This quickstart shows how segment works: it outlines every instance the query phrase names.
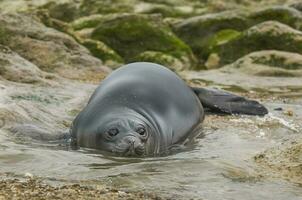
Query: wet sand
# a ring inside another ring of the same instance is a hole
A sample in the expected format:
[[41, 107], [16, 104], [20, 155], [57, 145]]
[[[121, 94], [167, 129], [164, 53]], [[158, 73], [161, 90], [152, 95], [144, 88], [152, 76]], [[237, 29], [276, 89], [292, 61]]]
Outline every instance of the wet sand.
[[0, 200], [12, 200], [10, 199], [19, 200], [25, 199], [38, 200], [42, 199], [47, 200], [51, 200], [56, 199], [61, 200], [71, 200], [75, 199], [80, 200], [92, 200], [96, 199], [100, 200], [111, 199], [142, 199], [158, 200], [163, 199], [155, 195], [142, 193], [131, 193], [113, 189], [104, 188], [103, 186], [97, 187], [82, 186], [78, 184], [67, 185], [61, 186], [53, 186], [49, 185], [37, 180], [33, 179], [20, 180], [16, 179], [8, 179], [0, 181]]

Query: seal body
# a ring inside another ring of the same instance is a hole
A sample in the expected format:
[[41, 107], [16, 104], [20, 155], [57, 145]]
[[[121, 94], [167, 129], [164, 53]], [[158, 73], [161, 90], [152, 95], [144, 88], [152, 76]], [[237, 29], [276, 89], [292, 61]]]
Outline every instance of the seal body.
[[151, 63], [141, 62], [124, 65], [111, 73], [96, 89], [85, 108], [79, 114], [74, 121], [71, 131], [72, 139], [76, 145], [83, 147], [93, 148], [125, 155], [156, 155], [166, 151], [172, 146], [176, 144], [180, 144], [185, 141], [204, 118], [204, 111], [199, 99], [190, 87], [172, 71], [160, 65]]

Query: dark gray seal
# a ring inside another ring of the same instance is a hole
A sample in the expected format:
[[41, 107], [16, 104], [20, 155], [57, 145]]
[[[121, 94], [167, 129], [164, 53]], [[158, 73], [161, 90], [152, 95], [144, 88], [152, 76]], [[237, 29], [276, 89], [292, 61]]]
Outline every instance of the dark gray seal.
[[268, 112], [262, 105], [255, 101], [251, 101], [241, 97], [226, 92], [209, 89], [199, 88], [190, 88], [185, 82], [169, 69], [157, 64], [142, 62], [125, 65], [114, 71], [105, 79], [102, 82], [94, 92], [85, 108], [81, 111], [73, 122], [71, 130], [71, 136], [73, 145], [101, 150], [127, 156], [158, 155], [169, 150], [173, 146], [184, 143], [189, 138], [193, 138], [199, 131], [199, 125], [204, 118], [204, 106], [212, 110], [233, 114], [250, 114], [263, 115]]

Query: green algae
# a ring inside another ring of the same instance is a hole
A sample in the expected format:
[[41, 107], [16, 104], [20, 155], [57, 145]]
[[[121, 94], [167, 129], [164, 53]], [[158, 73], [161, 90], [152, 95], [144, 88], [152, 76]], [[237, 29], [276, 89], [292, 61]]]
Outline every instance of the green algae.
[[155, 51], [167, 54], [179, 59], [183, 59], [183, 57], [187, 57], [193, 65], [194, 59], [191, 49], [171, 31], [167, 24], [163, 23], [161, 18], [158, 16], [151, 16], [131, 14], [125, 14], [120, 16], [101, 22], [92, 34], [92, 39], [98, 40], [103, 42], [113, 49], [127, 61], [131, 60], [139, 54], [146, 51]]
[[221, 59], [221, 65], [228, 64], [234, 61], [243, 56], [255, 51], [265, 50], [269, 50], [273, 49], [278, 50], [298, 53], [302, 53], [302, 33], [293, 29], [286, 25], [279, 23], [280, 22], [269, 21], [257, 25], [245, 31], [241, 34], [228, 42], [217, 46], [212, 50], [217, 53]]
[[8, 31], [3, 27], [2, 28], [0, 23], [0, 44], [1, 44], [5, 45], [9, 40], [10, 39], [10, 35]]
[[269, 58], [264, 57], [252, 57], [254, 63], [257, 64], [262, 64], [268, 66], [274, 67], [287, 69], [291, 70], [302, 69], [302, 63], [287, 63], [287, 61], [285, 57], [281, 57], [277, 55], [272, 54]]
[[96, 27], [104, 17], [103, 15], [97, 14], [96, 15], [92, 15], [80, 18], [71, 23], [72, 28], [75, 30], [80, 30], [85, 28], [89, 28]]
[[83, 0], [79, 7], [80, 12], [82, 16], [85, 16], [93, 14], [101, 14], [120, 13], [130, 13], [134, 11], [133, 9], [134, 1], [128, 0], [114, 0], [108, 1], [88, 0]]
[[[179, 37], [191, 47], [193, 51], [198, 57], [201, 60], [206, 60], [211, 51], [213, 43], [218, 40], [225, 40], [229, 38], [233, 33], [238, 32], [245, 30], [248, 26], [248, 22], [246, 18], [244, 13], [240, 12], [221, 12], [223, 13], [211, 14], [189, 18], [181, 22], [174, 25], [173, 29], [177, 36]], [[219, 35], [213, 36], [218, 33]], [[233, 30], [232, 32], [229, 30]]]
[[83, 41], [82, 44], [83, 45], [90, 50], [90, 51], [95, 57], [99, 58], [104, 61], [109, 61], [107, 60], [115, 61], [121, 63], [125, 62], [123, 60], [115, 51], [110, 48], [105, 44], [99, 41], [88, 39], [87, 39]]
[[259, 23], [271, 20], [277, 21], [284, 24], [288, 25], [296, 29], [301, 30], [302, 28], [302, 24], [301, 19], [302, 21], [302, 16], [300, 12], [294, 8], [289, 7], [285, 6], [272, 6], [270, 7], [269, 7], [254, 11], [248, 17], [249, 20], [251, 25], [259, 24]]
[[40, 9], [44, 9], [48, 10], [50, 17], [66, 22], [70, 22], [77, 18], [79, 14], [78, 11], [76, 4], [70, 2], [62, 3], [61, 3], [50, 2], [40, 7]]
[[141, 61], [142, 62], [151, 62], [155, 63], [160, 64], [174, 70], [180, 70], [184, 68], [185, 68], [184, 64], [178, 59], [170, 55], [165, 54], [160, 52], [151, 51], [147, 51], [140, 54], [133, 59], [133, 62]]
[[22, 95], [17, 95], [11, 96], [11, 99], [17, 101], [26, 100], [24, 101], [38, 102], [46, 105], [47, 104], [58, 104], [60, 103], [59, 100], [55, 97], [51, 95], [47, 96], [43, 96], [45, 97], [39, 95], [33, 94], [26, 94]]

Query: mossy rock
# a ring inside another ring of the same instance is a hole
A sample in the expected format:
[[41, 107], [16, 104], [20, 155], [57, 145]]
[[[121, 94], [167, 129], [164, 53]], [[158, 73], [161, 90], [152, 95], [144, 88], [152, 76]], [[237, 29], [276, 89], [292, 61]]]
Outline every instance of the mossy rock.
[[293, 8], [286, 6], [274, 6], [270, 7], [264, 8], [257, 10], [251, 13], [248, 18], [250, 21], [251, 25], [254, 25], [263, 22], [271, 20], [277, 21], [281, 23], [286, 24], [296, 29], [302, 30], [302, 16], [301, 12], [300, 12], [294, 8]]
[[158, 15], [146, 16], [148, 15], [130, 14], [123, 14], [108, 20], [102, 21], [92, 34], [92, 39], [98, 40], [103, 42], [113, 49], [127, 61], [130, 61], [142, 52], [151, 51], [161, 52], [172, 56], [176, 58], [190, 63], [188, 66], [194, 67], [196, 61], [190, 48], [171, 31], [168, 25], [162, 22], [162, 18]]
[[293, 77], [302, 76], [302, 55], [300, 54], [280, 51], [272, 50], [265, 50], [251, 53], [239, 59], [233, 63], [229, 65], [222, 68], [220, 68], [224, 71], [232, 72], [233, 71], [240, 72], [252, 75], [261, 76], [266, 76], [289, 77]]
[[117, 64], [118, 66], [125, 61], [113, 50], [107, 46], [107, 45], [102, 42], [94, 40], [88, 39], [86, 39], [81, 42], [82, 46], [83, 45], [90, 50], [90, 51], [95, 57], [99, 58], [106, 63], [109, 63], [114, 65], [115, 66], [110, 66], [114, 68]]
[[302, 2], [296, 2], [289, 5], [289, 6], [298, 10], [302, 12]]
[[105, 14], [107, 15], [99, 14], [94, 14], [87, 16], [81, 17], [77, 19], [70, 23], [71, 26], [73, 30], [78, 31], [85, 29], [90, 29], [95, 28], [100, 25], [100, 24], [118, 17], [121, 15], [125, 15], [124, 13], [122, 14], [117, 13], [113, 13], [111, 14]]
[[64, 32], [69, 34], [73, 31], [70, 26], [69, 23], [65, 22], [55, 18], [52, 18], [47, 10], [43, 9], [40, 9], [35, 12], [35, 15], [45, 26], [53, 28], [59, 31]]
[[201, 61], [205, 61], [211, 53], [216, 53], [212, 50], [217, 44], [222, 42], [225, 43], [237, 36], [243, 31], [250, 27], [266, 21], [273, 20], [287, 25], [299, 30], [302, 30], [302, 16], [300, 12], [294, 8], [286, 6], [272, 6], [254, 10], [253, 9], [226, 11], [213, 14], [208, 14], [189, 18], [177, 23], [172, 24], [174, 32], [185, 42], [189, 45]]
[[34, 17], [32, 15], [18, 14], [0, 14], [0, 26], [5, 33], [9, 33], [9, 37], [5, 41], [5, 45], [25, 59], [29, 61], [42, 70], [48, 72], [56, 73], [64, 77], [74, 79], [82, 79], [87, 72], [92, 72], [102, 74], [102, 76], [106, 74], [111, 70], [104, 65], [101, 60], [91, 55], [91, 53], [84, 47], [78, 43], [75, 39], [68, 35], [51, 28], [47, 27]]
[[83, 17], [84, 16], [95, 14], [102, 14], [121, 13], [130, 13], [134, 12], [134, 5], [137, 3], [136, 0], [113, 0], [109, 1], [91, 0], [83, 0], [81, 4], [80, 3], [79, 11]]
[[[190, 46], [195, 54], [202, 60], [206, 60], [211, 51], [213, 43], [217, 42], [217, 39], [222, 40], [227, 40], [233, 37], [234, 34], [237, 35], [237, 32], [246, 29], [248, 26], [248, 22], [244, 13], [242, 12], [227, 12], [229, 11], [215, 14], [210, 14], [189, 18], [181, 22], [174, 25], [173, 29], [177, 36], [178, 36]], [[219, 31], [220, 33], [216, 35]]]
[[76, 19], [76, 20], [71, 23], [71, 27], [75, 30], [81, 30], [87, 28], [91, 28], [95, 27], [99, 24], [102, 19], [104, 19], [104, 15], [98, 14], [94, 14], [96, 15], [91, 15]]
[[160, 4], [152, 3], [150, 4], [144, 4], [144, 6], [141, 6], [142, 8], [136, 11], [137, 13], [148, 14], [161, 14], [164, 18], [169, 17], [189, 17], [193, 15], [194, 15], [194, 8], [191, 6], [173, 6], [164, 4]]
[[133, 59], [132, 62], [151, 62], [155, 63], [160, 64], [169, 68], [172, 70], [177, 71], [181, 70], [186, 68], [186, 66], [178, 59], [170, 55], [162, 53], [163, 52], [147, 51], [140, 54]]
[[212, 52], [215, 47], [221, 45], [222, 45], [236, 38], [241, 35], [241, 32], [231, 29], [224, 29], [214, 34], [208, 39], [207, 44], [204, 51]]
[[79, 15], [79, 10], [77, 4], [74, 2], [58, 3], [54, 2], [50, 2], [40, 7], [39, 9], [44, 9], [48, 10], [49, 16], [52, 18], [67, 22], [70, 22], [77, 18]]
[[1, 26], [0, 27], [0, 44], [4, 44], [3, 45], [5, 44], [9, 41], [10, 35], [8, 31], [5, 27]]
[[216, 46], [213, 50], [213, 52], [218, 54], [220, 58], [220, 65], [228, 64], [233, 62], [239, 58], [250, 53], [255, 51], [266, 50], [278, 50], [298, 53], [302, 54], [302, 32], [294, 29], [284, 24], [274, 21], [267, 21], [254, 26], [248, 29], [240, 34], [236, 37], [229, 41], [221, 45]]

